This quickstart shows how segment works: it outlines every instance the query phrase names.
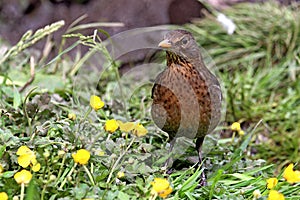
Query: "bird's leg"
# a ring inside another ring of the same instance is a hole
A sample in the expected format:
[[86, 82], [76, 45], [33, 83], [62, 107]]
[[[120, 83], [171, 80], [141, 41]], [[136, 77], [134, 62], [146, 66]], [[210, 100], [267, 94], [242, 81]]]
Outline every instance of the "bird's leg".
[[171, 174], [173, 170], [172, 171], [171, 166], [169, 170], [168, 168], [171, 161], [172, 163], [172, 152], [174, 145], [174, 144], [176, 140], [177, 139], [173, 139], [170, 143], [170, 147], [168, 153], [168, 158], [165, 162], [164, 167], [166, 169], [168, 169], [166, 173], [169, 174]]
[[198, 153], [199, 161], [199, 165], [201, 165], [202, 164], [201, 168], [203, 168], [203, 170], [201, 174], [201, 178], [200, 183], [201, 186], [206, 186], [207, 184], [206, 177], [204, 172], [204, 168], [202, 163], [202, 154], [201, 149], [204, 139], [204, 137], [199, 137], [201, 138], [197, 138], [196, 143], [196, 149]]

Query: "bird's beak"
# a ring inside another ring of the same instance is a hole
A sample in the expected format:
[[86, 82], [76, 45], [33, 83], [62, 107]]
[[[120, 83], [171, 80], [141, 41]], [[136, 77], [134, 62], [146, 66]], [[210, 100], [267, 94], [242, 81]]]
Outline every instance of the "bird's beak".
[[171, 42], [167, 39], [166, 39], [162, 41], [158, 44], [159, 47], [166, 48], [170, 48], [172, 46]]

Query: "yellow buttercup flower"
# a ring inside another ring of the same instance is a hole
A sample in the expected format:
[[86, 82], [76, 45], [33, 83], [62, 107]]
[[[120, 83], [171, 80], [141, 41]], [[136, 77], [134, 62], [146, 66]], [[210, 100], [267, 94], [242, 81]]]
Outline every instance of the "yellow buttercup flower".
[[241, 131], [241, 127], [239, 122], [234, 122], [231, 126], [231, 130], [233, 131], [237, 131], [237, 132]]
[[128, 133], [129, 132], [133, 130], [136, 124], [133, 122], [129, 122], [123, 123], [123, 122], [118, 120], [117, 122], [121, 131], [124, 132]]
[[284, 200], [285, 198], [283, 194], [275, 190], [270, 190], [269, 197], [268, 195], [268, 200]]
[[157, 195], [163, 198], [166, 198], [172, 191], [172, 189], [169, 182], [165, 179], [161, 178], [155, 178], [153, 182], [151, 182], [151, 184], [153, 188], [152, 187], [152, 192], [157, 193]]
[[73, 121], [76, 119], [76, 114], [72, 113], [69, 113], [68, 116], [69, 119]]
[[4, 171], [4, 169], [2, 165], [0, 163], [0, 176]]
[[278, 179], [276, 178], [270, 178], [268, 179], [267, 180], [267, 188], [270, 189], [274, 188], [277, 184], [278, 183]]
[[283, 176], [287, 181], [288, 182], [292, 184], [295, 183], [300, 182], [300, 172], [299, 170], [295, 170], [294, 172], [293, 167], [295, 166], [291, 163], [284, 171]]
[[120, 170], [117, 174], [118, 179], [119, 178], [123, 178], [125, 175], [125, 173], [121, 171]]
[[120, 121], [117, 121], [118, 124], [121, 131], [125, 132], [129, 133], [128, 132], [132, 131], [133, 134], [139, 137], [146, 135], [148, 132], [146, 128], [142, 125], [138, 123], [134, 122], [128, 122], [124, 123]]
[[24, 168], [28, 167], [30, 165], [31, 161], [31, 160], [35, 159], [35, 155], [23, 155], [19, 157], [18, 158], [18, 164]]
[[132, 133], [139, 137], [145, 136], [148, 132], [146, 128], [142, 125], [141, 124], [137, 124], [134, 128], [132, 132], [134, 132]]
[[36, 156], [34, 152], [30, 150], [27, 146], [20, 146], [16, 154], [19, 155], [18, 160], [18, 164], [24, 168], [28, 167], [31, 163], [33, 164], [36, 160]]
[[38, 172], [39, 171], [41, 167], [40, 163], [36, 163], [36, 164], [32, 166], [32, 170], [35, 172]]
[[245, 134], [246, 133], [242, 130], [241, 130], [239, 131], [238, 132], [239, 136], [244, 136]]
[[0, 200], [8, 200], [8, 195], [4, 192], [0, 192]]
[[95, 95], [92, 95], [90, 98], [90, 106], [96, 111], [100, 109], [104, 106], [104, 103], [101, 99], [101, 98]]
[[36, 159], [37, 158], [33, 158], [31, 161], [32, 165], [36, 165], [38, 163]]
[[15, 181], [19, 184], [28, 184], [32, 178], [32, 174], [27, 170], [24, 169], [22, 170], [21, 171], [16, 173], [14, 176]]
[[87, 164], [90, 158], [90, 152], [84, 149], [81, 149], [77, 151], [77, 153], [72, 154], [73, 160], [74, 158], [75, 163], [78, 163], [83, 165]]
[[111, 133], [115, 132], [119, 127], [119, 125], [115, 119], [110, 119], [112, 120], [107, 120], [105, 124], [105, 130]]
[[34, 153], [26, 146], [22, 146], [20, 147], [19, 147], [16, 154], [19, 156], [23, 155], [32, 154]]

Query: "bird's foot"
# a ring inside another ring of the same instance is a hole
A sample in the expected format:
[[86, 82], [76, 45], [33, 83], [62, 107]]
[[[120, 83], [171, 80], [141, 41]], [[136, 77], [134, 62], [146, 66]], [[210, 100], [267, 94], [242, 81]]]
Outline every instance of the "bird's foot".
[[200, 187], [207, 186], [207, 181], [205, 173], [205, 166], [204, 168], [203, 163], [199, 162], [198, 163], [198, 164], [194, 166], [198, 167], [196, 168], [201, 170], [199, 171], [202, 171], [199, 178], [199, 184], [198, 186]]
[[162, 167], [163, 171], [165, 171], [165, 173], [169, 175], [173, 173], [175, 170], [175, 169], [171, 167], [173, 166], [170, 166], [169, 162], [170, 164], [170, 158], [168, 158], [164, 165], [163, 169]]
[[201, 173], [199, 184], [200, 187], [205, 186], [207, 186], [207, 182], [206, 177], [204, 171]]
[[173, 168], [169, 168], [168, 170], [167, 168], [166, 174], [170, 175], [171, 174], [175, 171]]

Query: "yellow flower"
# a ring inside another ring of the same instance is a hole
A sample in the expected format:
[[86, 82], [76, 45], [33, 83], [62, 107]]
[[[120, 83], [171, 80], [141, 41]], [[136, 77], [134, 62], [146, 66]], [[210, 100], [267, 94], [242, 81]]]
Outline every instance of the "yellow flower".
[[69, 113], [68, 116], [69, 119], [73, 121], [76, 119], [76, 114], [72, 113]]
[[23, 156], [19, 156], [18, 159], [18, 164], [24, 168], [28, 167], [30, 165], [31, 161], [31, 160], [35, 158], [35, 155], [21, 155]]
[[172, 191], [172, 187], [171, 189], [170, 184], [166, 179], [160, 178], [155, 178], [153, 182], [151, 182], [151, 184], [153, 188], [152, 187], [152, 192], [158, 193], [157, 194], [157, 195], [163, 198], [166, 198]]
[[41, 167], [40, 163], [36, 163], [36, 164], [32, 166], [32, 170], [35, 172], [38, 172], [39, 171]]
[[32, 151], [26, 146], [20, 146], [16, 154], [19, 155], [18, 160], [18, 164], [24, 168], [28, 167], [30, 165], [32, 166], [32, 170], [35, 172], [39, 171], [41, 167], [40, 163], [37, 162], [35, 153]]
[[117, 130], [119, 126], [116, 120], [114, 119], [110, 119], [112, 120], [107, 120], [105, 124], [105, 130], [111, 133], [115, 132]]
[[300, 171], [296, 170], [296, 171], [293, 170], [293, 166], [295, 166], [291, 163], [284, 171], [283, 176], [287, 181], [288, 182], [292, 184], [298, 182], [300, 182]]
[[272, 189], [277, 185], [278, 181], [278, 179], [276, 178], [270, 178], [268, 179], [267, 180], [267, 187], [268, 189]]
[[8, 200], [8, 195], [4, 192], [0, 192], [0, 200]]
[[133, 130], [133, 134], [134, 134], [139, 137], [144, 136], [148, 133], [147, 129], [142, 125], [141, 124], [137, 124], [134, 128]]
[[123, 123], [123, 122], [118, 120], [117, 122], [121, 131], [123, 132], [127, 132], [127, 133], [133, 130], [135, 126], [135, 123], [133, 122], [129, 122]]
[[0, 163], [0, 176], [4, 171], [4, 169], [2, 165]]
[[77, 153], [72, 154], [72, 156], [75, 162], [83, 165], [87, 164], [89, 160], [90, 156], [90, 152], [84, 149], [81, 149], [77, 151]]
[[238, 132], [239, 136], [244, 136], [245, 134], [246, 133], [242, 130], [241, 130], [239, 131]]
[[234, 122], [231, 126], [231, 130], [233, 131], [237, 131], [237, 132], [241, 131], [241, 127], [239, 122]]
[[270, 190], [270, 192], [267, 200], [284, 200], [285, 199], [283, 194], [275, 190]]
[[22, 169], [19, 173], [18, 171], [14, 176], [14, 178], [18, 184], [28, 184], [30, 181], [32, 177], [32, 174], [28, 171], [23, 169], [23, 171]]
[[30, 150], [27, 146], [20, 146], [16, 154], [19, 155], [18, 160], [18, 164], [24, 168], [28, 167], [30, 164], [36, 161], [36, 156], [34, 152]]
[[19, 147], [16, 154], [19, 156], [24, 155], [33, 154], [33, 152], [26, 146], [23, 146]]
[[129, 133], [128, 132], [132, 131], [132, 133], [139, 137], [146, 135], [148, 132], [146, 128], [142, 125], [138, 123], [132, 122], [128, 122], [124, 123], [120, 121], [117, 121], [117, 122], [119, 125], [121, 131], [125, 132]]
[[101, 99], [101, 98], [95, 95], [92, 95], [90, 98], [90, 106], [96, 111], [100, 109], [104, 106], [104, 103]]
[[125, 175], [125, 173], [121, 171], [120, 170], [117, 174], [118, 179], [119, 178], [123, 178]]

